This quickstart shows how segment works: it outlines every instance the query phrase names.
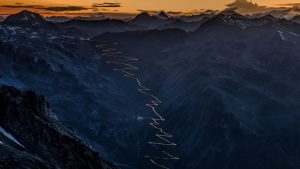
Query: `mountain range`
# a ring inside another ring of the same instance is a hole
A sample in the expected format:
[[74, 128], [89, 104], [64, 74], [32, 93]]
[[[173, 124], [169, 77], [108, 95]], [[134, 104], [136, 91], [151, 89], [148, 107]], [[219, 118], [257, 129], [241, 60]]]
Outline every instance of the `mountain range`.
[[156, 16], [152, 16], [145, 12], [143, 12], [135, 17], [135, 18], [129, 21], [123, 21], [110, 19], [98, 20], [81, 20], [75, 19], [65, 22], [57, 24], [62, 28], [75, 28], [86, 34], [90, 36], [95, 36], [103, 33], [110, 32], [119, 32], [134, 31], [141, 30], [162, 29], [160, 30], [167, 29], [181, 29], [185, 31], [193, 31], [201, 25], [203, 21], [208, 18], [203, 18], [203, 19], [191, 22], [189, 22], [179, 19], [169, 18], [167, 14], [163, 12], [160, 13]]
[[[160, 29], [158, 30], [171, 29], [180, 29], [189, 32], [195, 31], [198, 28], [205, 22], [216, 16], [218, 14], [212, 12], [208, 13], [204, 13], [197, 15], [173, 17], [168, 16], [168, 14], [164, 12], [161, 12], [156, 15], [151, 15], [146, 12], [143, 12], [139, 14], [134, 18], [128, 21], [124, 21], [113, 19], [105, 19], [102, 15], [102, 19], [85, 18], [83, 17], [70, 18], [63, 16], [59, 16], [47, 17], [43, 20], [42, 16], [36, 14], [29, 11], [23, 11], [18, 14], [10, 16], [6, 21], [7, 23], [14, 24], [14, 20], [17, 18], [23, 18], [23, 21], [17, 22], [17, 24], [23, 23], [23, 26], [26, 22], [24, 22], [25, 17], [28, 17], [28, 19], [32, 19], [31, 16], [39, 17], [37, 23], [32, 23], [31, 21], [32, 26], [36, 26], [39, 24], [43, 25], [48, 28], [50, 27], [54, 28], [56, 26], [62, 29], [68, 29], [80, 31], [81, 33], [92, 37], [103, 33], [110, 32], [121, 32], [143, 30]], [[277, 10], [271, 11], [264, 13], [259, 13], [251, 15], [246, 15], [247, 18], [257, 19], [266, 16], [272, 16], [276, 18], [281, 19], [287, 15], [286, 12], [295, 13], [296, 8], [292, 8], [287, 10]], [[289, 17], [290, 20], [298, 22], [297, 15], [293, 17]], [[23, 16], [27, 14], [29, 16]], [[49, 22], [45, 22], [46, 19]]]
[[[138, 71], [134, 74], [163, 102], [158, 109], [166, 120], [161, 126], [173, 135], [176, 145], [167, 152], [179, 156], [178, 160], [158, 160], [159, 163], [174, 169], [197, 169], [201, 168], [214, 169], [260, 169], [264, 168], [281, 169], [294, 169], [300, 167], [299, 149], [300, 139], [299, 135], [300, 65], [299, 51], [300, 37], [300, 25], [293, 20], [282, 19], [267, 15], [260, 17], [249, 17], [227, 10], [217, 14], [193, 19], [175, 19], [162, 13], [158, 16], [151, 16], [144, 12], [129, 22], [113, 20], [93, 21], [72, 20], [67, 22], [54, 24], [43, 20], [36, 14], [26, 11], [9, 17], [0, 24], [0, 83], [5, 85], [0, 89], [1, 103], [10, 102], [0, 106], [1, 114], [0, 126], [13, 136], [17, 142], [0, 135], [0, 141], [10, 146], [12, 156], [21, 150], [29, 164], [58, 165], [64, 169], [65, 161], [59, 155], [66, 149], [74, 155], [70, 159], [83, 158], [81, 154], [91, 154], [86, 161], [95, 160], [94, 165], [103, 164], [128, 169], [156, 168], [145, 156], [154, 150], [148, 143], [156, 138], [156, 131], [148, 124], [154, 113], [145, 105], [149, 99], [140, 94], [135, 83], [116, 71], [123, 65], [134, 65]], [[70, 134], [69, 141], [79, 140], [74, 147], [57, 148], [52, 152], [45, 151], [41, 148], [64, 144], [64, 140], [50, 145], [48, 139], [58, 140], [64, 133]], [[82, 142], [89, 144], [106, 160], [103, 160], [92, 150]], [[59, 130], [43, 139], [44, 133], [55, 129]], [[53, 111], [48, 111], [50, 106], [45, 106], [46, 99], [51, 106]], [[0, 143], [0, 153], [9, 153], [4, 150]], [[76, 154], [78, 149], [89, 152]], [[35, 147], [34, 141], [40, 142], [41, 146]], [[35, 93], [46, 96], [44, 100]], [[20, 92], [32, 89], [36, 92]], [[42, 132], [36, 132], [35, 128], [41, 128]], [[0, 157], [0, 165], [13, 165], [2, 163]], [[7, 111], [10, 107], [17, 111]], [[58, 119], [52, 117], [55, 112]], [[45, 122], [48, 127], [44, 129]]]
[[[164, 102], [163, 115], [170, 121], [165, 126], [175, 137], [178, 142], [178, 146], [172, 154], [181, 154], [181, 160], [173, 163], [172, 168], [224, 168], [237, 169], [244, 168], [248, 169], [259, 168], [299, 168], [299, 162], [297, 150], [299, 137], [295, 134], [299, 132], [298, 113], [300, 109], [298, 105], [299, 96], [299, 64], [300, 58], [298, 57], [300, 38], [299, 25], [289, 21], [267, 16], [260, 18], [250, 19], [231, 11], [226, 11], [202, 24], [197, 30], [178, 39], [173, 39], [168, 42], [158, 40], [172, 38], [172, 36], [166, 36], [170, 30], [158, 32], [154, 36], [152, 31], [145, 33], [150, 36], [140, 36], [140, 32], [105, 34], [100, 35], [95, 39], [101, 41], [116, 42], [120, 44], [120, 49], [130, 55], [143, 57], [139, 66], [144, 68], [143, 74], [147, 74], [149, 84], [154, 87], [157, 93]], [[176, 38], [181, 36], [172, 33]]]

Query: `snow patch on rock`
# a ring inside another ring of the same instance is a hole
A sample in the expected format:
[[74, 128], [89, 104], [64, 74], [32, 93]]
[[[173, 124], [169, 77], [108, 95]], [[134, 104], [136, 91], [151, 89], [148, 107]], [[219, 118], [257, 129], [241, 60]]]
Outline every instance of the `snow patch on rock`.
[[282, 40], [287, 41], [287, 40], [284, 36], [282, 31], [278, 31], [279, 34]]
[[18, 141], [9, 133], [4, 129], [1, 127], [0, 128], [0, 132], [12, 141], [19, 145], [20, 146], [24, 148], [26, 148]]

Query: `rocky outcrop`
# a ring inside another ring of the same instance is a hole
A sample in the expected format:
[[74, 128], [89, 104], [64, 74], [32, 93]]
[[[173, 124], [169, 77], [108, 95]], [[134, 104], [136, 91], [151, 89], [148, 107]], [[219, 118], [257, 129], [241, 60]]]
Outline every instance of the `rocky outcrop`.
[[102, 159], [97, 152], [93, 150], [87, 145], [83, 143], [79, 137], [75, 134], [73, 130], [65, 127], [60, 123], [52, 112], [49, 105], [45, 100], [44, 97], [38, 96], [35, 92], [31, 91], [23, 92], [14, 88], [2, 85], [0, 85], [0, 158], [0, 168], [29, 168], [48, 169], [52, 168], [71, 169], [117, 169], [113, 164]]

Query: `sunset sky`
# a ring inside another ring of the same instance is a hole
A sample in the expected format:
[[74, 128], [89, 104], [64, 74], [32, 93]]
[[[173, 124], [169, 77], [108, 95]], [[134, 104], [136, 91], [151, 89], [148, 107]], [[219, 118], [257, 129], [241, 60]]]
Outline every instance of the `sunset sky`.
[[[119, 0], [115, 1], [103, 0], [0, 0], [0, 15], [6, 15], [20, 11], [25, 9], [41, 13], [45, 15], [81, 15], [89, 13], [97, 13], [102, 12], [115, 13], [138, 13], [143, 10], [148, 11], [161, 11], [159, 10], [178, 12], [191, 13], [200, 11], [202, 9], [209, 9], [220, 10], [226, 8], [226, 5], [231, 3], [235, 0]], [[277, 7], [283, 6], [287, 6], [300, 5], [299, 0], [252, 0], [260, 6]], [[238, 0], [241, 1], [246, 1], [244, 0]]]

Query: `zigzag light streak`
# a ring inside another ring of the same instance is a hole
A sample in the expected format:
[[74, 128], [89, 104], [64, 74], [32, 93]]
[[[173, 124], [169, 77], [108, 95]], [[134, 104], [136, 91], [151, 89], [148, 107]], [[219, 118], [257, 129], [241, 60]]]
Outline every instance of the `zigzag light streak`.
[[[158, 149], [157, 145], [164, 146], [176, 146], [177, 144], [169, 140], [174, 137], [173, 136], [173, 135], [165, 131], [164, 130], [164, 129], [160, 127], [161, 123], [166, 121], [166, 120], [161, 114], [157, 112], [156, 108], [160, 106], [161, 103], [162, 105], [162, 101], [160, 100], [154, 95], [149, 92], [152, 90], [144, 86], [140, 80], [132, 71], [136, 71], [140, 69], [139, 68], [130, 64], [126, 62], [133, 61], [138, 61], [138, 58], [129, 57], [121, 56], [115, 56], [122, 54], [122, 52], [118, 52], [116, 49], [105, 47], [105, 44], [97, 44], [96, 47], [101, 49], [102, 47], [103, 56], [109, 56], [117, 58], [123, 58], [116, 61], [108, 61], [105, 63], [109, 64], [113, 64], [121, 66], [125, 66], [117, 69], [116, 67], [112, 70], [124, 73], [123, 76], [132, 79], [136, 81], [138, 86], [137, 91], [151, 98], [149, 102], [149, 103], [144, 104], [150, 108], [155, 115], [156, 116], [151, 119], [152, 120], [149, 124], [149, 125], [159, 132], [154, 135], [161, 141], [156, 142], [150, 141], [147, 143], [153, 146], [157, 149]], [[163, 150], [158, 150], [164, 155], [163, 157], [159, 157], [146, 155], [144, 157], [148, 159], [154, 165], [164, 169], [171, 169], [155, 161], [156, 160], [160, 159], [161, 160], [179, 160], [179, 158], [172, 155]], [[116, 45], [119, 43], [113, 43]]]

